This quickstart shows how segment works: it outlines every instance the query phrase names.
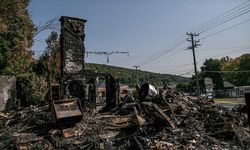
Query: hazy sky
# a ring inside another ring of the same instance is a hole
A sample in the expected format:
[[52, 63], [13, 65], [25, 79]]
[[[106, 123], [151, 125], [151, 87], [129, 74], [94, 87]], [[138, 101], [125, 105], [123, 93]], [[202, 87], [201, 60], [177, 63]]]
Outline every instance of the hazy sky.
[[[32, 19], [36, 25], [42, 24], [51, 19], [63, 16], [72, 16], [82, 18], [87, 20], [85, 31], [85, 46], [87, 51], [129, 51], [129, 56], [116, 54], [110, 56], [110, 65], [120, 66], [133, 69], [133, 65], [141, 65], [140, 69], [154, 72], [175, 74], [179, 75], [190, 76], [193, 72], [193, 64], [192, 51], [186, 49], [190, 44], [185, 40], [187, 32], [211, 19], [216, 17], [247, 1], [245, 0], [88, 0], [32, 0], [29, 7]], [[250, 52], [250, 32], [249, 28], [250, 22], [250, 12], [243, 15], [216, 27], [199, 35], [196, 39], [200, 39], [201, 46], [196, 49], [198, 67], [199, 69], [206, 58], [220, 58], [224, 56], [237, 57], [242, 54]], [[35, 43], [33, 48], [36, 52], [36, 58], [40, 55], [46, 46], [45, 40], [51, 31], [47, 30], [35, 37]], [[106, 64], [106, 56], [90, 55], [86, 58], [86, 62]], [[250, 1], [241, 8], [235, 13], [239, 14], [245, 10], [250, 10]], [[179, 41], [183, 41], [176, 49], [170, 49], [179, 43], [174, 40], [180, 37]], [[216, 34], [215, 33], [238, 24], [239, 25], [229, 30]], [[226, 17], [217, 19], [218, 22], [226, 21]]]

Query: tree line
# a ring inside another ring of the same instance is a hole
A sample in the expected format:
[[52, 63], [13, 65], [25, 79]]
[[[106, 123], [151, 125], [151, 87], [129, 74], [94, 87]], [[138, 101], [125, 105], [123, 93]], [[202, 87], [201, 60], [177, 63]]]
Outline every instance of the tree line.
[[[250, 54], [244, 54], [239, 57], [235, 58], [230, 58], [229, 56], [223, 57], [219, 59], [215, 59], [209, 58], [211, 59], [206, 59], [200, 69], [201, 69], [197, 76], [198, 76], [200, 87], [202, 92], [204, 93], [205, 91], [205, 85], [204, 80], [207, 76], [213, 80], [214, 88], [216, 90], [223, 90], [224, 88], [223, 81], [227, 81], [235, 85], [236, 86], [249, 86], [250, 84]], [[177, 89], [184, 91], [194, 91], [195, 83], [195, 79], [193, 75], [192, 79], [193, 82], [192, 82], [188, 84], [179, 84], [177, 85]]]

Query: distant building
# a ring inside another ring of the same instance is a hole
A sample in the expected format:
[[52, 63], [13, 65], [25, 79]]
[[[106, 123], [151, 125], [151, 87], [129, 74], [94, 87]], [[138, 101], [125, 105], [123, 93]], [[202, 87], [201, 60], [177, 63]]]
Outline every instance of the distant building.
[[227, 81], [223, 81], [225, 97], [233, 97], [235, 98], [240, 97], [244, 97], [244, 93], [249, 89], [250, 89], [250, 86], [236, 86], [231, 83]]
[[228, 81], [224, 80], [223, 83], [224, 89], [222, 89], [214, 91], [214, 97], [222, 97], [237, 98], [244, 97], [244, 93], [249, 92], [250, 92], [250, 85], [248, 86], [236, 86]]
[[225, 96], [228, 97], [237, 97], [237, 94], [236, 94], [238, 90], [237, 91], [237, 87], [236, 89], [234, 84], [233, 86], [233, 84], [229, 82], [224, 80], [223, 83]]

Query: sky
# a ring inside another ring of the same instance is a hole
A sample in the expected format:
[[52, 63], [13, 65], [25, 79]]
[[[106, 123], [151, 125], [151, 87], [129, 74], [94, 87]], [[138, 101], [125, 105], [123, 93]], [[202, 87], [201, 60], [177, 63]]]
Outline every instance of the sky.
[[[129, 55], [123, 54], [113, 54], [109, 56], [110, 61], [108, 65], [132, 68], [136, 65], [140, 66], [139, 69], [153, 72], [180, 75], [190, 77], [194, 72], [193, 59], [192, 50], [188, 49], [190, 42], [186, 41], [187, 36], [186, 33], [191, 31], [195, 33], [206, 29], [205, 25], [199, 30], [191, 30], [228, 11], [241, 4], [231, 15], [235, 15], [235, 19], [231, 19], [229, 14], [228, 22], [226, 17], [218, 18], [206, 28], [217, 26], [201, 33], [194, 40], [200, 40], [201, 45], [195, 49], [198, 71], [205, 60], [209, 58], [220, 58], [224, 56], [229, 56], [233, 58], [238, 57], [245, 53], [250, 53], [250, 32], [249, 28], [250, 24], [250, 1], [242, 0], [70, 0], [32, 0], [28, 9], [34, 24], [38, 27], [50, 20], [55, 18], [58, 19], [62, 16], [71, 16], [81, 18], [87, 20], [85, 28], [85, 45], [86, 51], [129, 51]], [[47, 38], [52, 30], [47, 30], [40, 33], [35, 37], [35, 41], [32, 48], [35, 52], [35, 57], [38, 58], [42, 53], [46, 47], [45, 39]], [[107, 64], [105, 55], [90, 55], [86, 59], [87, 63]], [[60, 34], [60, 25], [58, 20], [58, 26], [56, 30]], [[240, 14], [245, 11], [249, 11], [237, 17], [237, 13]]]

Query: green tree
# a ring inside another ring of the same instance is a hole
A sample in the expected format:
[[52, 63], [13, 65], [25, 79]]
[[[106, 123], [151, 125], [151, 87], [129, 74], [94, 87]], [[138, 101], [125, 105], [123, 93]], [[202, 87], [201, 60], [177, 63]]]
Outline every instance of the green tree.
[[190, 93], [194, 91], [193, 87], [191, 83], [178, 83], [175, 88], [179, 91], [187, 93]]
[[[250, 85], [250, 71], [249, 73], [250, 67], [250, 54], [244, 54], [246, 55], [242, 55], [240, 58], [239, 67], [239, 71], [242, 71], [238, 73], [238, 78], [239, 76], [238, 80], [239, 78], [238, 83], [240, 85]], [[245, 71], [247, 72], [244, 72]]]
[[221, 61], [217, 59], [213, 59], [209, 58], [211, 59], [206, 59], [201, 68], [201, 75], [203, 79], [207, 77], [210, 77], [212, 79], [216, 89], [222, 89], [224, 88], [223, 84], [223, 80], [222, 76], [220, 72], [209, 72], [212, 71], [221, 71], [222, 66], [221, 65]]
[[46, 92], [46, 83], [44, 78], [36, 76], [32, 71], [32, 67], [35, 62], [32, 56], [34, 54], [31, 50], [36, 29], [29, 15], [27, 7], [28, 7], [30, 0], [0, 0], [0, 74], [12, 74], [16, 75], [17, 79], [17, 90], [19, 98], [24, 102], [27, 106], [31, 104], [40, 104], [44, 102], [44, 96]]
[[29, 71], [31, 66], [33, 63], [32, 53], [30, 49], [33, 43], [33, 36], [35, 32], [35, 27], [32, 21], [29, 16], [27, 8], [30, 0], [0, 0], [0, 57], [0, 73], [15, 74], [23, 73]]
[[237, 86], [243, 86], [250, 85], [250, 71], [249, 73], [250, 67], [250, 54], [245, 54], [232, 60], [228, 62], [223, 64], [223, 71], [230, 71], [224, 73], [223, 76], [225, 79], [226, 80], [232, 83]]
[[239, 85], [238, 80], [239, 80], [238, 73], [235, 72], [239, 71], [239, 59], [233, 59], [232, 61], [225, 63], [223, 63], [222, 70], [225, 71], [230, 71], [228, 72], [223, 73], [223, 76], [224, 80], [228, 81], [233, 84], [235, 85]]
[[53, 30], [46, 40], [47, 45], [46, 49], [43, 54], [39, 57], [39, 59], [33, 68], [36, 73], [40, 76], [47, 77], [48, 70], [50, 73], [50, 78], [54, 81], [57, 79], [60, 74], [60, 43], [58, 38], [58, 34], [55, 32]]
[[233, 58], [229, 57], [230, 56], [226, 56], [224, 57], [223, 57], [219, 60], [223, 63], [229, 63], [233, 61]]

